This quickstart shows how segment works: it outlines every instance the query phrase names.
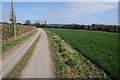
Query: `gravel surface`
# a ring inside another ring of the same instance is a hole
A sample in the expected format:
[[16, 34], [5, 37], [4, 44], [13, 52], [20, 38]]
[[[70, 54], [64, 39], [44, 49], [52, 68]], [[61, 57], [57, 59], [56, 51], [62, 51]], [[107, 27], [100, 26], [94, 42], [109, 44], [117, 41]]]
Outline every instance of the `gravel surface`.
[[12, 72], [12, 68], [13, 70], [16, 65], [21, 59], [25, 54], [30, 47], [37, 38], [39, 36], [40, 32], [39, 28], [34, 35], [30, 38], [28, 39], [24, 42], [18, 45], [14, 48], [9, 51], [8, 51], [7, 55], [4, 56], [4, 54], [2, 59], [0, 57], [0, 63], [2, 61], [2, 76], [3, 78], [7, 76], [10, 72], [11, 70]]
[[41, 34], [41, 35], [36, 47], [32, 56], [28, 62], [26, 67], [25, 68], [22, 72], [20, 76], [20, 78], [53, 78], [54, 76], [53, 72], [52, 61], [50, 49], [48, 40], [46, 32], [42, 29], [39, 29], [39, 30]]

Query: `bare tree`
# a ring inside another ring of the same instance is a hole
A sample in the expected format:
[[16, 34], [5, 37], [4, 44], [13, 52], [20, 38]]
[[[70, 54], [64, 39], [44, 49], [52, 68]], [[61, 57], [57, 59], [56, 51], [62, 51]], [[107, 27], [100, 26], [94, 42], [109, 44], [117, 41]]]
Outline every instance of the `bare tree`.
[[14, 0], [12, 0], [11, 5], [12, 3], [12, 8], [11, 15], [11, 19], [10, 19], [12, 22], [13, 30], [14, 34], [14, 38], [16, 38], [16, 18], [14, 8]]
[[47, 21], [46, 22], [45, 20], [44, 25], [47, 25]]

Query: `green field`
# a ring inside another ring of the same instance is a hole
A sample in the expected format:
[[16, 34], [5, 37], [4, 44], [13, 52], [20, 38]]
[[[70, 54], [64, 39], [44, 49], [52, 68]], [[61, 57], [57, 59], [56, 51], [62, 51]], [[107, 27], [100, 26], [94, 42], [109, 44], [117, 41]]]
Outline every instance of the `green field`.
[[83, 55], [89, 59], [99, 67], [105, 71], [111, 78], [115, 78], [118, 77], [119, 68], [118, 65], [118, 59], [119, 61], [118, 56], [120, 55], [118, 49], [118, 34], [116, 33], [105, 32], [99, 31], [94, 31], [78, 30], [71, 30], [67, 29], [69, 30], [63, 29], [47, 29], [57, 34], [62, 38], [74, 48], [77, 50]]

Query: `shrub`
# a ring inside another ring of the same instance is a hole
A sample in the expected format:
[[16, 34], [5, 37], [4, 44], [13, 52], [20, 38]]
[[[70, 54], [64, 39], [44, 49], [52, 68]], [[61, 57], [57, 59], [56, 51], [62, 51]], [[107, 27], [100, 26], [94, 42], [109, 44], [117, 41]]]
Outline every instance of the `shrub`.
[[[12, 25], [10, 24], [4, 24], [2, 27], [2, 41], [4, 41], [8, 40], [13, 39], [14, 35]], [[17, 25], [16, 29], [17, 33], [16, 32], [17, 36], [17, 37], [22, 36], [23, 34], [27, 34], [26, 33], [35, 29], [35, 27], [29, 26], [27, 26]]]

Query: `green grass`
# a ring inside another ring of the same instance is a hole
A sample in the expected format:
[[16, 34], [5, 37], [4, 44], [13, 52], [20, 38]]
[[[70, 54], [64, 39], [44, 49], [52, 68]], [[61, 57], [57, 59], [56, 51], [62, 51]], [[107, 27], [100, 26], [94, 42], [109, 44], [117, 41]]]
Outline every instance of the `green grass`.
[[6, 53], [6, 52], [15, 46], [19, 44], [30, 37], [31, 36], [32, 36], [34, 32], [32, 32], [28, 33], [28, 34], [18, 38], [16, 40], [12, 40], [6, 41], [2, 43], [2, 54]]
[[117, 78], [118, 76], [119, 69], [118, 65], [119, 65], [118, 61], [118, 59], [119, 61], [118, 56], [120, 56], [118, 49], [118, 34], [116, 33], [105, 32], [99, 31], [94, 31], [78, 30], [74, 30], [58, 29], [47, 29], [57, 34], [61, 37], [74, 48], [77, 50], [83, 55], [89, 59], [94, 63], [101, 68], [112, 78]]
[[51, 43], [52, 53], [53, 51], [53, 58], [55, 59], [53, 59], [55, 63], [56, 71], [56, 77], [59, 78], [108, 78], [108, 77], [102, 70], [98, 68], [87, 59], [84, 57], [78, 52], [73, 49], [72, 48], [72, 47], [62, 40], [59, 36], [52, 32], [46, 29], [45, 29], [48, 35], [48, 37]]
[[13, 70], [9, 73], [11, 74], [8, 74], [6, 78], [17, 78], [21, 75], [20, 74], [25, 67], [28, 61], [32, 55], [33, 52], [36, 47], [36, 45], [38, 42], [40, 38], [40, 34], [38, 37], [32, 45], [28, 50], [21, 60], [20, 60]]

